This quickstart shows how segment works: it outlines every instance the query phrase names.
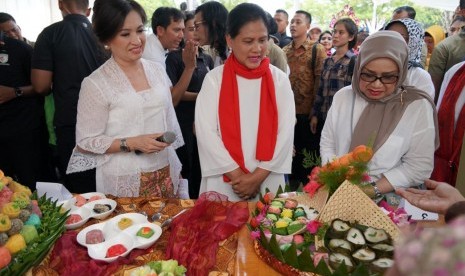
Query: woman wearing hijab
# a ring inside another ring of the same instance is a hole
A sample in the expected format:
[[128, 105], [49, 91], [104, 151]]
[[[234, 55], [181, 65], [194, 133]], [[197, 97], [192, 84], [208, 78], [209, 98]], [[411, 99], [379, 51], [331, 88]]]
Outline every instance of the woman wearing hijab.
[[409, 18], [401, 18], [403, 19], [394, 20], [386, 25], [385, 30], [389, 30], [399, 32], [405, 40], [408, 46], [408, 71], [407, 76], [403, 84], [405, 86], [413, 86], [420, 90], [424, 91], [430, 95], [433, 100], [436, 92], [435, 91], [431, 78], [428, 72], [422, 68], [421, 61], [421, 54], [424, 41], [424, 31], [420, 24], [414, 20]]
[[225, 64], [214, 69], [207, 74], [197, 100], [195, 113], [196, 130], [202, 174], [200, 192], [215, 191], [227, 195], [231, 201], [248, 200], [255, 200], [258, 192], [264, 193], [266, 188], [275, 191], [285, 183], [283, 175], [291, 172], [295, 114], [293, 95], [287, 75], [276, 67], [272, 66], [266, 56], [268, 41], [267, 16], [263, 9], [254, 4], [244, 3], [235, 7], [228, 16], [227, 33], [226, 39], [232, 51]]
[[427, 47], [427, 56], [426, 65], [425, 69], [428, 70], [430, 60], [432, 53], [434, 49], [441, 41], [445, 39], [445, 32], [443, 28], [441, 26], [437, 25], [433, 25], [429, 27], [428, 27], [425, 32], [424, 41], [426, 43]]
[[398, 187], [408, 187], [420, 185], [429, 177], [433, 169], [433, 159], [434, 151], [438, 144], [437, 131], [437, 121], [434, 104], [429, 96], [425, 92], [412, 87], [403, 87], [408, 68], [408, 48], [405, 41], [399, 33], [391, 31], [382, 31], [369, 36], [361, 45], [361, 50], [355, 65], [352, 85], [342, 89], [335, 96], [322, 132], [321, 144], [321, 155], [323, 164], [352, 150], [358, 145], [372, 143], [374, 155], [369, 164], [369, 173], [373, 182], [374, 190], [382, 194], [391, 192]]

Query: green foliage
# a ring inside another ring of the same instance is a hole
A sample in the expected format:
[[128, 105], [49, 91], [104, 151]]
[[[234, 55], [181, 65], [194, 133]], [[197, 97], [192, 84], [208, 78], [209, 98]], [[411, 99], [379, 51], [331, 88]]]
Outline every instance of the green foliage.
[[146, 13], [148, 21], [147, 22], [148, 26], [152, 25], [150, 24], [152, 16], [152, 15], [155, 10], [160, 7], [174, 7], [178, 8], [180, 7], [176, 5], [174, 0], [159, 0], [155, 1], [151, 0], [137, 0], [137, 1], [144, 9]]
[[[376, 17], [375, 20], [381, 20], [388, 21], [392, 18], [392, 13], [396, 7], [407, 5], [412, 6], [417, 12], [416, 20], [422, 24], [425, 28], [431, 25], [438, 24], [445, 27], [444, 12], [438, 9], [430, 8], [415, 4], [412, 1], [398, 0], [387, 1], [383, 0], [315, 0], [311, 1], [307, 0], [302, 3], [301, 8], [312, 13], [312, 21], [319, 24], [323, 30], [329, 29], [329, 24], [333, 15], [343, 9], [344, 5], [348, 4], [353, 7], [356, 15], [364, 24], [366, 20], [373, 20], [373, 16], [375, 13]], [[373, 1], [377, 2], [376, 12], [374, 13], [373, 8], [374, 6]]]
[[310, 168], [316, 166], [321, 166], [321, 158], [317, 152], [313, 151], [308, 151], [304, 148], [302, 152], [302, 153], [304, 156], [303, 162], [302, 164], [304, 168]]

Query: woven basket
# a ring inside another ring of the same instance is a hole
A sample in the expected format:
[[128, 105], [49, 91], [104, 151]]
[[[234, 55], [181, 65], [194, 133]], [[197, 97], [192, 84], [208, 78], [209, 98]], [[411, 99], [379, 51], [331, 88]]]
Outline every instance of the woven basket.
[[[350, 181], [345, 181], [334, 193], [330, 198], [319, 216], [319, 220], [328, 224], [335, 219], [339, 219], [349, 221], [356, 221], [360, 224], [380, 229], [384, 229], [391, 237], [393, 240], [397, 240], [400, 234], [400, 230], [391, 220], [387, 215], [383, 213], [379, 207], [356, 185], [349, 182]], [[323, 241], [316, 239], [315, 245], [317, 249], [320, 247], [324, 246]]]
[[329, 196], [329, 192], [326, 188], [322, 187], [315, 193], [313, 197], [310, 197], [307, 193], [293, 197], [291, 198], [296, 200], [301, 204], [315, 209], [320, 213], [321, 213], [327, 201]]

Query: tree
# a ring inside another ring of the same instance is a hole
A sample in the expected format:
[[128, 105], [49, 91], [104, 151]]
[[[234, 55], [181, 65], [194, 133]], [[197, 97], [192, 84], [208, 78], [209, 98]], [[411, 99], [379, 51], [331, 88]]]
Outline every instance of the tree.
[[148, 21], [149, 26], [150, 24], [151, 18], [153, 13], [157, 8], [162, 7], [173, 7], [180, 8], [178, 7], [177, 7], [174, 0], [159, 0], [155, 1], [151, 0], [137, 0], [137, 1], [144, 9], [147, 15]]

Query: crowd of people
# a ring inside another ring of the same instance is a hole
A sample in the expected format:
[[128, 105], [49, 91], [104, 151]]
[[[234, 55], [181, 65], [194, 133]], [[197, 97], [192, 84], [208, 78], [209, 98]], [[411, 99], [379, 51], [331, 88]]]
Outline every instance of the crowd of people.
[[456, 185], [465, 124], [464, 101], [465, 22], [463, 9], [458, 9], [447, 33], [437, 24], [424, 29], [413, 8], [404, 5], [393, 11], [392, 18], [382, 29], [370, 35], [350, 17], [337, 18], [329, 30], [313, 23], [310, 11], [298, 10], [291, 16], [283, 9], [278, 9], [273, 16], [254, 4], [241, 4], [229, 12], [220, 2], [211, 1], [200, 5], [193, 11], [184, 11], [171, 7], [160, 7], [153, 12], [150, 23], [153, 33], [146, 35], [147, 16], [143, 8], [134, 0], [95, 0], [91, 22], [89, 0], [63, 0], [58, 3], [64, 19], [45, 28], [34, 43], [23, 37], [14, 17], [6, 13], [0, 13], [1, 46], [0, 117], [2, 151], [0, 166], [6, 173], [33, 189], [37, 181], [60, 181], [71, 191], [77, 193], [95, 191], [121, 196], [198, 197], [199, 193], [215, 190], [227, 195], [233, 200], [256, 200], [258, 193], [290, 183], [292, 190], [307, 182], [310, 169], [303, 165], [304, 153], [320, 157], [323, 164], [350, 151], [358, 145], [373, 142], [374, 157], [369, 166], [374, 192], [382, 194], [393, 192], [398, 188], [418, 187], [428, 178]]

